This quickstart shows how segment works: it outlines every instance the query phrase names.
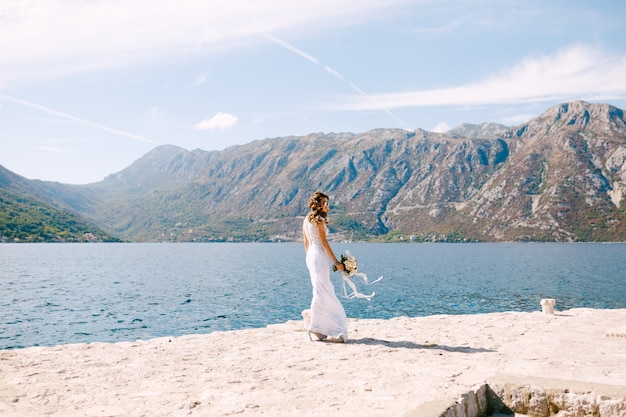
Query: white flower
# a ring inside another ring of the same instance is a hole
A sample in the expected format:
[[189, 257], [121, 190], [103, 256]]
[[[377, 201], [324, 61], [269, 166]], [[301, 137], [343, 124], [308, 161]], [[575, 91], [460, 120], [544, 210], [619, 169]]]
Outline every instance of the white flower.
[[352, 259], [349, 258], [344, 261], [343, 262], [345, 268], [349, 273], [356, 272], [358, 268], [358, 264], [356, 259], [352, 258]]

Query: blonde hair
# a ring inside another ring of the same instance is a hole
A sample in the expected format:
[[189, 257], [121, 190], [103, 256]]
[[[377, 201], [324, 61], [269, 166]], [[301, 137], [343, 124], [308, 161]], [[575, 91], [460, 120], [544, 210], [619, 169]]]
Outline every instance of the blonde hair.
[[315, 223], [322, 221], [326, 223], [328, 222], [327, 217], [327, 213], [323, 211], [323, 207], [322, 202], [325, 197], [328, 201], [329, 197], [323, 193], [318, 191], [312, 194], [308, 201], [308, 206], [311, 210], [307, 216], [308, 222]]

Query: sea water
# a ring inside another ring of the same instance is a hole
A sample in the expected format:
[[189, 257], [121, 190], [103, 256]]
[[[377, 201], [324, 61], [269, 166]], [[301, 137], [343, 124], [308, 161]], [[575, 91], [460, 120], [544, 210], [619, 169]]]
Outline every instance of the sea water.
[[[302, 243], [104, 243], [100, 244], [0, 244], [0, 349], [75, 343], [131, 341], [139, 339], [258, 327], [301, 319], [301, 311], [309, 307], [311, 289]], [[540, 243], [403, 244], [331, 243], [336, 255], [348, 250], [359, 260], [359, 271], [366, 273], [371, 282], [382, 275], [383, 279], [372, 286], [359, 286], [362, 293], [376, 293], [372, 299], [341, 299], [349, 318], [382, 318], [444, 314], [471, 314], [510, 311], [539, 311], [541, 298], [556, 298], [556, 311], [580, 307], [603, 308], [626, 308], [626, 244]], [[335, 272], [331, 276], [339, 295], [341, 291], [341, 275]]]

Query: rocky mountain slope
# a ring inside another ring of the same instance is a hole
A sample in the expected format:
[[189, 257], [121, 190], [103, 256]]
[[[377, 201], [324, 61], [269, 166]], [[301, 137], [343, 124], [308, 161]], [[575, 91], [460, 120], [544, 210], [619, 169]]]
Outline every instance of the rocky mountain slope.
[[493, 124], [463, 125], [444, 134], [420, 130], [378, 129], [361, 134], [335, 133], [268, 139], [212, 152], [186, 150], [171, 146], [159, 146], [122, 171], [88, 186], [67, 186], [53, 191], [58, 201], [104, 229], [131, 240], [185, 241], [299, 239], [302, 216], [307, 212], [306, 201], [313, 191], [322, 190], [331, 196], [333, 237], [340, 239], [471, 241], [626, 241], [626, 122], [623, 111], [610, 105], [579, 102], [559, 104], [525, 124], [512, 128]]

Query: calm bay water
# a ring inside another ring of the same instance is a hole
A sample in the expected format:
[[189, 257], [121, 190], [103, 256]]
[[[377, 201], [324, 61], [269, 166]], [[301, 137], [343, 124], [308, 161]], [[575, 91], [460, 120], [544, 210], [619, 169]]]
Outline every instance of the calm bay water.
[[[111, 342], [256, 327], [301, 319], [300, 312], [309, 306], [311, 290], [302, 243], [239, 243], [133, 244], [114, 243], [110, 244], [0, 244], [0, 349], [100, 341]], [[376, 290], [376, 296], [369, 302], [362, 299], [341, 300], [349, 317], [380, 318], [442, 314], [466, 314], [511, 311], [538, 311], [540, 298], [557, 298], [556, 310], [581, 307], [604, 308], [626, 308], [626, 244], [566, 244], [556, 243], [486, 244], [335, 244], [333, 248], [337, 254], [348, 249], [359, 261], [359, 269], [372, 280], [384, 274], [384, 280], [363, 289], [364, 294]], [[333, 274], [334, 283], [339, 292], [341, 275]]]

